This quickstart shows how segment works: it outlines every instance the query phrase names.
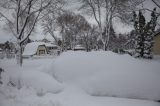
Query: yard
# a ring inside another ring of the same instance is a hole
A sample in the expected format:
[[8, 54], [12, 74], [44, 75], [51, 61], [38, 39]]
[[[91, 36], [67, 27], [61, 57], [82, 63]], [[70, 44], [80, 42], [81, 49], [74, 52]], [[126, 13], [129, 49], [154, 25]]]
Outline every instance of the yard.
[[[0, 66], [6, 70], [2, 74], [2, 79], [3, 83], [0, 87], [0, 106], [108, 106], [159, 106], [160, 104], [157, 100], [160, 100], [160, 63], [160, 58], [156, 58], [152, 60], [136, 59], [127, 55], [120, 55], [110, 52], [98, 51], [96, 52], [71, 51], [63, 53], [58, 57], [33, 59], [24, 59], [24, 63], [22, 67], [17, 66], [14, 59], [0, 59]], [[7, 82], [12, 81], [12, 84]]]

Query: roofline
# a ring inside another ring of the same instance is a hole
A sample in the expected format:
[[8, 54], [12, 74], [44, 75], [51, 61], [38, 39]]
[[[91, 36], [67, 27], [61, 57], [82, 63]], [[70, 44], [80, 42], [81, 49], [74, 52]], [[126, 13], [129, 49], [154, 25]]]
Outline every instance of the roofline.
[[153, 35], [155, 36], [153, 37], [158, 37], [156, 36], [160, 35], [160, 31], [159, 31]]

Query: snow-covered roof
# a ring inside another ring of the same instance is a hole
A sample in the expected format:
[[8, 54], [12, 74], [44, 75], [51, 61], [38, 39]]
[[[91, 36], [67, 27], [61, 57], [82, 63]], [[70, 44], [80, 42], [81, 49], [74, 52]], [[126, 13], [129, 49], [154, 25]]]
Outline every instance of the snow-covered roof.
[[36, 54], [38, 47], [38, 46], [43, 45], [45, 45], [47, 47], [54, 47], [58, 45], [54, 45], [50, 43], [38, 42], [30, 42], [32, 43], [28, 43], [25, 48], [23, 54], [24, 55], [32, 55]]

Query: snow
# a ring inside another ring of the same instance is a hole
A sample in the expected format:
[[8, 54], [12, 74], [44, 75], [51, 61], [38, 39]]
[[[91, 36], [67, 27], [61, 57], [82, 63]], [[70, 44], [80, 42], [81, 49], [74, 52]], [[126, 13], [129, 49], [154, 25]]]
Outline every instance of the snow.
[[70, 52], [64, 53], [58, 58], [57, 59], [52, 66], [51, 71], [53, 71], [54, 76], [56, 76], [59, 81], [67, 83], [77, 84], [87, 91], [86, 92], [90, 94], [90, 95], [99, 96], [110, 96], [119, 97], [136, 98], [143, 99], [156, 100], [160, 100], [160, 70], [159, 72], [160, 66], [160, 62], [139, 60], [129, 56], [130, 55], [118, 55], [114, 53], [110, 52], [106, 52], [100, 51], [102, 52], [93, 52], [89, 53], [85, 52]]
[[[36, 93], [42, 95], [49, 92], [52, 93], [56, 93], [60, 92], [63, 88], [62, 84], [61, 84], [58, 82], [51, 76], [45, 72], [41, 71], [37, 71], [35, 70], [39, 70], [43, 67], [37, 66], [38, 69], [32, 69], [27, 67], [29, 66], [27, 66], [23, 68], [18, 67], [6, 68], [5, 69], [13, 71], [11, 72], [13, 73], [9, 72], [5, 72], [5, 74], [3, 76], [3, 81], [6, 85], [10, 80], [18, 87], [16, 88], [27, 87], [31, 87], [35, 89]], [[39, 60], [35, 61], [31, 60], [34, 62], [36, 62]], [[15, 64], [10, 63], [13, 65]], [[8, 79], [7, 77], [8, 75]], [[44, 70], [44, 67], [43, 68]]]
[[28, 71], [22, 71], [21, 76], [20, 74], [20, 78], [17, 78], [17, 74], [13, 76], [11, 76], [11, 80], [17, 85], [18, 85], [18, 81], [21, 81], [20, 84], [21, 82], [21, 86], [25, 86], [34, 88], [36, 90], [37, 94], [41, 94], [42, 95], [48, 92], [53, 93], [57, 93], [61, 91], [62, 89], [62, 88], [61, 84], [57, 82], [54, 78], [47, 74], [46, 73], [32, 70]]
[[[135, 59], [127, 55], [120, 55], [110, 52], [96, 51], [92, 52], [76, 51], [69, 51], [63, 53], [58, 57], [35, 59], [24, 59], [23, 67], [16, 66], [16, 60], [12, 59], [9, 60], [7, 59], [0, 60], [0, 66], [6, 71], [2, 73], [2, 77], [3, 85], [0, 85], [0, 106], [160, 106], [160, 103], [154, 101], [159, 100], [160, 90], [160, 86], [159, 77], [160, 73], [158, 69], [160, 69], [160, 59], [158, 58], [151, 60], [143, 60]], [[15, 88], [7, 84], [10, 79], [16, 84]]]

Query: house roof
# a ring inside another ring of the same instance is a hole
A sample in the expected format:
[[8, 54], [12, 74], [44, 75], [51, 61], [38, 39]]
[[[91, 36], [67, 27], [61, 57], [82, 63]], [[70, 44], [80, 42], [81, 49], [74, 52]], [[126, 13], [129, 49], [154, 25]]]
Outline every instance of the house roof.
[[28, 43], [25, 48], [23, 54], [24, 55], [32, 55], [36, 54], [37, 50], [40, 45], [43, 45], [47, 47], [54, 47], [58, 45], [54, 45], [50, 43], [38, 42], [30, 42], [32, 43]]
[[160, 31], [157, 31], [154, 36], [155, 37], [160, 36]]

